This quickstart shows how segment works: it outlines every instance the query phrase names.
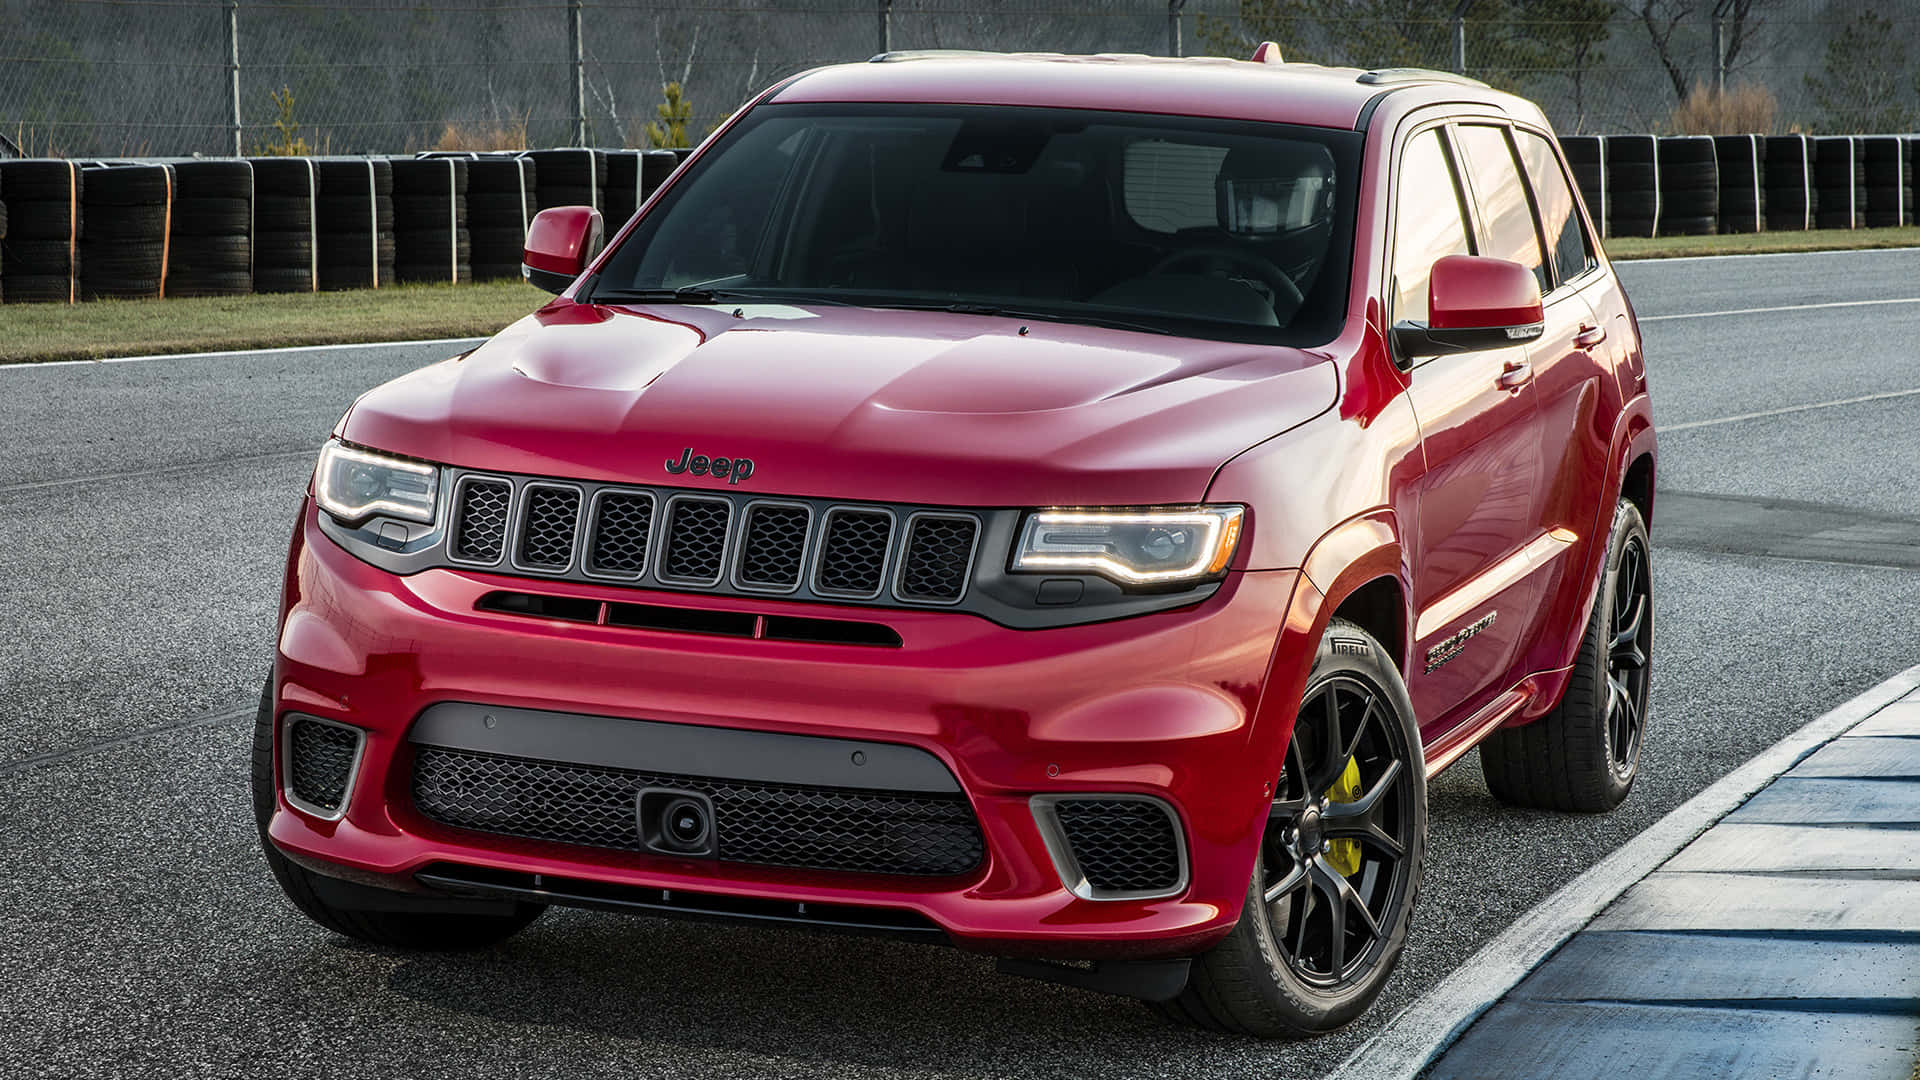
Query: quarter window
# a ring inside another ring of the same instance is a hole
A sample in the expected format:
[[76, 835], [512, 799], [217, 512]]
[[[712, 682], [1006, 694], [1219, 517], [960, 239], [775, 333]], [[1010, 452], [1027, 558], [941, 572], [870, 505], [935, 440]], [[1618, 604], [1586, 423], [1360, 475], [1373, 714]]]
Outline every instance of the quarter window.
[[1580, 275], [1596, 263], [1579, 216], [1575, 211], [1575, 196], [1555, 152], [1545, 137], [1530, 131], [1516, 130], [1515, 134], [1521, 160], [1535, 195], [1543, 231], [1551, 247], [1558, 280], [1564, 282]]
[[1463, 214], [1455, 175], [1438, 129], [1429, 129], [1413, 136], [1403, 150], [1397, 182], [1399, 188], [1394, 229], [1392, 320], [1426, 322], [1429, 309], [1429, 280], [1433, 264], [1446, 255], [1473, 253]]
[[1464, 125], [1457, 130], [1481, 216], [1486, 255], [1516, 262], [1534, 271], [1543, 293], [1551, 288], [1527, 195], [1503, 129], [1485, 125]]

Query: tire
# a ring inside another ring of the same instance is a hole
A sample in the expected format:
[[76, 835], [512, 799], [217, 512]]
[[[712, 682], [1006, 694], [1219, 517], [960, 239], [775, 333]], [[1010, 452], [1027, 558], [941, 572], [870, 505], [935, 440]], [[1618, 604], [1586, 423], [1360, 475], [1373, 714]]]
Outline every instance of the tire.
[[1661, 207], [1663, 220], [1668, 217], [1688, 218], [1712, 216], [1718, 212], [1720, 205], [1719, 190], [1715, 188], [1703, 190], [1691, 190], [1674, 193], [1663, 197]]
[[521, 263], [517, 261], [511, 262], [476, 262], [472, 264], [473, 281], [491, 281], [522, 278]]
[[543, 186], [538, 193], [539, 208], [546, 209], [562, 206], [585, 205], [599, 206], [601, 189], [582, 186]]
[[[356, 194], [323, 195], [315, 201], [320, 230], [340, 232], [366, 231], [370, 216], [368, 197], [363, 192]], [[391, 229], [394, 216], [394, 204], [391, 196], [377, 196], [372, 213], [376, 215], [381, 229]]]
[[304, 197], [266, 196], [258, 201], [254, 208], [253, 229], [263, 232], [300, 231], [304, 233], [314, 226], [314, 208], [312, 202]]
[[[273, 845], [267, 831], [278, 801], [274, 775], [271, 682], [263, 687], [252, 741], [251, 774], [254, 818], [258, 840], [271, 873], [295, 908], [326, 930], [371, 944], [400, 949], [430, 951], [458, 951], [485, 948], [517, 933], [541, 914], [545, 905], [514, 903], [510, 914], [448, 913], [448, 903], [324, 878], [292, 862]], [[340, 902], [363, 897], [365, 907]], [[405, 910], [415, 904], [422, 910]]]
[[396, 195], [412, 194], [431, 195], [443, 198], [448, 194], [450, 169], [454, 194], [466, 195], [469, 182], [469, 161], [458, 158], [432, 158], [428, 159], [396, 159], [391, 162], [393, 177], [393, 190]]
[[226, 196], [195, 196], [176, 199], [171, 210], [176, 234], [190, 232], [202, 235], [228, 235], [250, 231], [253, 219], [253, 203], [251, 199]]
[[308, 233], [274, 233], [262, 232], [254, 236], [254, 265], [256, 269], [311, 269], [313, 249]]
[[76, 296], [72, 281], [67, 275], [51, 275], [8, 271], [4, 278], [4, 298], [7, 303], [51, 302], [68, 303]]
[[1656, 168], [1651, 162], [1615, 162], [1609, 165], [1609, 185], [1618, 194], [1637, 193], [1650, 193], [1655, 190]]
[[1660, 235], [1711, 235], [1717, 232], [1719, 223], [1717, 215], [1680, 216], [1663, 214], [1659, 224]]
[[19, 272], [30, 274], [64, 273], [72, 256], [77, 256], [77, 249], [70, 249], [66, 240], [24, 240], [11, 238], [0, 245], [10, 266]]
[[[1188, 986], [1177, 998], [1155, 1007], [1169, 1020], [1210, 1029], [1267, 1037], [1304, 1038], [1335, 1030], [1361, 1014], [1383, 988], [1405, 944], [1420, 883], [1426, 833], [1426, 787], [1419, 735], [1404, 685], [1382, 646], [1354, 623], [1335, 618], [1320, 642], [1275, 794], [1275, 817], [1260, 845], [1241, 918], [1226, 938], [1193, 961]], [[1353, 919], [1362, 955], [1346, 961], [1347, 934], [1338, 932], [1329, 913], [1338, 910], [1347, 923], [1356, 902], [1366, 909], [1376, 931]], [[1349, 848], [1323, 848], [1312, 841], [1340, 805], [1346, 807], [1329, 842]], [[1353, 754], [1320, 754], [1328, 729], [1336, 729]], [[1369, 825], [1377, 826], [1401, 851], [1365, 838]], [[1287, 817], [1289, 802], [1302, 808]]]
[[84, 188], [83, 170], [73, 167], [66, 160], [18, 160], [0, 162], [0, 184], [4, 184], [5, 197], [9, 202], [30, 200], [68, 202], [70, 198], [76, 203], [83, 192], [71, 190], [77, 184]]
[[172, 193], [172, 178], [166, 165], [123, 165], [85, 169], [85, 200], [88, 206], [147, 206], [165, 203]]
[[244, 161], [217, 159], [179, 162], [172, 165], [175, 174], [176, 194], [182, 197], [205, 198], [232, 198], [251, 201], [254, 189], [254, 172], [252, 167]]
[[255, 268], [253, 285], [255, 293], [303, 293], [313, 291], [313, 276], [309, 270], [303, 267], [298, 269]]
[[530, 201], [537, 188], [538, 171], [535, 163], [528, 158], [479, 158], [469, 162], [469, 177], [468, 192], [470, 196], [483, 193], [512, 193], [517, 197], [522, 189], [522, 176]]
[[1479, 752], [1489, 790], [1500, 801], [1520, 807], [1600, 813], [1618, 806], [1629, 793], [1637, 775], [1643, 741], [1655, 630], [1647, 529], [1635, 504], [1623, 499], [1617, 503], [1610, 530], [1604, 575], [1574, 667], [1561, 701], [1545, 717], [1522, 727], [1498, 730], [1481, 745]]
[[85, 238], [88, 243], [158, 242], [166, 235], [168, 224], [167, 208], [159, 205], [151, 206], [97, 206], [90, 208], [89, 225]]
[[254, 275], [247, 271], [214, 271], [170, 272], [166, 287], [166, 296], [173, 297], [236, 296], [254, 293]]
[[[57, 240], [64, 243], [73, 230], [69, 218], [69, 204], [65, 200], [53, 201], [29, 201], [22, 198], [16, 200], [10, 187], [6, 197], [9, 205], [8, 226], [8, 238], [12, 240]], [[78, 216], [80, 207], [74, 206], [72, 211]]]

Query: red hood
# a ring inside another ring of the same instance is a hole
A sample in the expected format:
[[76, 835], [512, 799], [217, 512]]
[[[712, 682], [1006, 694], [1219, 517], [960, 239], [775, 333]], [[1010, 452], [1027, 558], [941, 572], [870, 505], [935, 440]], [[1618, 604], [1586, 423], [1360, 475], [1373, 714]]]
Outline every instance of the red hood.
[[666, 472], [688, 446], [694, 454], [753, 459], [755, 471], [736, 490], [818, 497], [975, 506], [1178, 503], [1200, 500], [1215, 470], [1235, 453], [1326, 411], [1336, 400], [1337, 378], [1325, 356], [1288, 348], [1213, 342], [1055, 323], [989, 317], [851, 308], [750, 305], [736, 318], [733, 306], [612, 308], [556, 304], [511, 326], [470, 355], [405, 375], [361, 397], [344, 422], [343, 437], [362, 445], [470, 468], [685, 487], [719, 487], [727, 481]]

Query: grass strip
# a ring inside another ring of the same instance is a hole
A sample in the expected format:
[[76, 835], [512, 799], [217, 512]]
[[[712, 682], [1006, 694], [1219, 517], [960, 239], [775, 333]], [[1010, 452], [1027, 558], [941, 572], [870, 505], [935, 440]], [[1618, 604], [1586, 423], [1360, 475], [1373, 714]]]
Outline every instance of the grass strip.
[[105, 300], [74, 304], [11, 304], [0, 306], [0, 363], [24, 363], [157, 354], [439, 338], [489, 336], [552, 299], [551, 295], [517, 280], [471, 284], [406, 285], [374, 290], [151, 300]]
[[1701, 236], [1676, 236], [1649, 238], [1617, 237], [1606, 239], [1604, 246], [1610, 258], [1621, 261], [1627, 260], [1746, 254], [1786, 253], [1920, 247], [1920, 227], [1907, 226], [1894, 228], [1813, 230]]

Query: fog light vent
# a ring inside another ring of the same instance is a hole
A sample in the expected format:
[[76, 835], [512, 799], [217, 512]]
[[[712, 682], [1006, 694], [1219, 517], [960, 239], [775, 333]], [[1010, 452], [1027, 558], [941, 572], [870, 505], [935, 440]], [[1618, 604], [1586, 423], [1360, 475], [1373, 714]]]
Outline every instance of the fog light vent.
[[359, 730], [350, 726], [297, 714], [288, 717], [283, 735], [282, 775], [288, 802], [302, 810], [325, 819], [336, 819], [342, 814], [356, 772], [363, 740]]
[[1158, 898], [1175, 895], [1187, 885], [1187, 858], [1178, 820], [1167, 803], [1152, 797], [1116, 794], [1095, 796], [1040, 796], [1033, 799], [1033, 809], [1064, 884], [1085, 899], [1110, 900]]

